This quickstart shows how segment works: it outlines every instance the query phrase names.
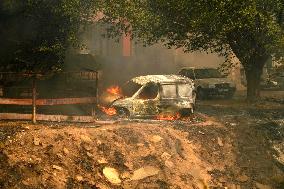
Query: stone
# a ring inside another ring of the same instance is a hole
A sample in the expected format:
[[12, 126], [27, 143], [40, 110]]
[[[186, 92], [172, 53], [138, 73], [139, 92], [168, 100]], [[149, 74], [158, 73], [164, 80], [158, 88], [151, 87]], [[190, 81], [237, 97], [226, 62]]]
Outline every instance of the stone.
[[66, 155], [68, 155], [70, 153], [68, 149], [64, 147], [63, 149], [63, 153]]
[[165, 162], [165, 166], [169, 168], [175, 167], [174, 166], [174, 165], [172, 161], [166, 160]]
[[250, 178], [246, 175], [244, 174], [238, 177], [238, 181], [243, 182], [247, 182], [249, 179]]
[[131, 178], [131, 174], [129, 172], [125, 172], [121, 174], [121, 178], [123, 179], [127, 179]]
[[93, 156], [93, 154], [89, 152], [86, 153], [88, 157], [92, 158]]
[[99, 164], [105, 164], [109, 162], [105, 159], [105, 158], [101, 158], [97, 160]]
[[142, 143], [137, 143], [138, 148], [139, 147], [143, 147], [145, 145]]
[[77, 175], [76, 178], [77, 181], [79, 182], [83, 181], [83, 177], [81, 175]]
[[90, 143], [92, 142], [91, 138], [85, 135], [81, 135], [80, 137], [83, 142]]
[[131, 170], [133, 170], [133, 163], [128, 161], [129, 162], [126, 162], [123, 164]]
[[52, 168], [57, 170], [62, 171], [64, 169], [62, 167], [55, 165], [53, 165]]
[[110, 183], [117, 185], [121, 183], [121, 179], [120, 179], [118, 171], [115, 169], [110, 167], [106, 167], [103, 169], [103, 173], [104, 175]]
[[153, 176], [158, 174], [160, 170], [158, 168], [151, 166], [147, 166], [143, 167], [139, 169], [134, 171], [133, 176], [132, 175], [131, 180], [140, 180], [148, 177]]
[[163, 138], [162, 137], [158, 135], [155, 135], [151, 137], [150, 141], [154, 143], [156, 143], [160, 142]]
[[166, 165], [169, 169], [170, 168], [174, 167], [174, 163], [172, 161], [168, 160], [165, 161], [165, 167]]
[[92, 149], [91, 145], [84, 145], [83, 147], [86, 151], [90, 151]]
[[266, 185], [256, 182], [256, 185], [257, 189], [271, 189], [271, 187], [267, 185]]
[[99, 140], [97, 140], [97, 144], [100, 145], [103, 143]]
[[219, 145], [221, 147], [223, 147], [224, 146], [223, 142], [219, 136], [217, 139], [218, 146]]
[[165, 152], [161, 155], [161, 158], [165, 161], [170, 159], [171, 157], [171, 155], [169, 153]]
[[33, 143], [35, 144], [33, 145], [39, 146], [40, 144], [40, 139], [35, 137], [34, 138]]

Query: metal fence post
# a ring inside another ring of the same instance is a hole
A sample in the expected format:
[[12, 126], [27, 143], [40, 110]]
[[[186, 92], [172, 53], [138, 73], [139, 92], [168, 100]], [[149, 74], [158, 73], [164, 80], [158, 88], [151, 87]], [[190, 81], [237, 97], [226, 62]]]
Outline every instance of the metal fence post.
[[98, 75], [98, 71], [96, 71], [95, 74], [96, 74], [95, 79], [95, 94], [96, 100], [94, 105], [92, 109], [92, 116], [95, 116], [96, 115], [96, 111], [98, 106], [99, 100], [98, 85], [98, 79], [99, 81]]
[[35, 125], [36, 121], [36, 76], [33, 77], [32, 86], [32, 121]]

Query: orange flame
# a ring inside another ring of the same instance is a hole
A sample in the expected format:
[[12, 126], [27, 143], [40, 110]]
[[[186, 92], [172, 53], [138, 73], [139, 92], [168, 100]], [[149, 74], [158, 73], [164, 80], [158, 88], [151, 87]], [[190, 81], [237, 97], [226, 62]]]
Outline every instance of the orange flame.
[[99, 106], [102, 111], [106, 114], [110, 116], [113, 116], [117, 114], [117, 112], [115, 108], [110, 107], [110, 108], [102, 106]]
[[108, 88], [107, 89], [106, 91], [111, 94], [116, 95], [121, 95], [122, 93], [121, 88], [118, 86], [112, 86]]
[[181, 115], [178, 113], [174, 114], [176, 115], [162, 114], [158, 115], [156, 119], [160, 120], [171, 121], [176, 120], [181, 118]]

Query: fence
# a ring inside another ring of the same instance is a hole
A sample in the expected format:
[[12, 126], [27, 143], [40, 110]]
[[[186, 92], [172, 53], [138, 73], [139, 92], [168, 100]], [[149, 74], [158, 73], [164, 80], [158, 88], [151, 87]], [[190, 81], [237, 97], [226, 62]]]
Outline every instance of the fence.
[[[0, 103], [1, 109], [0, 116], [0, 120], [32, 120], [34, 124], [37, 121], [64, 121], [87, 122], [95, 121], [96, 108], [98, 103], [98, 71], [85, 71], [83, 72], [67, 72], [58, 74], [48, 75], [30, 73], [32, 74], [24, 73], [0, 73]], [[89, 108], [89, 115], [66, 115], [61, 112], [62, 108], [54, 108], [56, 109], [51, 111], [57, 114], [45, 114], [49, 112], [47, 107], [69, 106], [65, 110], [76, 105], [84, 105], [84, 108]], [[42, 113], [38, 113], [38, 109], [42, 109]], [[29, 113], [25, 112], [29, 111]], [[23, 107], [25, 108], [18, 108]]]

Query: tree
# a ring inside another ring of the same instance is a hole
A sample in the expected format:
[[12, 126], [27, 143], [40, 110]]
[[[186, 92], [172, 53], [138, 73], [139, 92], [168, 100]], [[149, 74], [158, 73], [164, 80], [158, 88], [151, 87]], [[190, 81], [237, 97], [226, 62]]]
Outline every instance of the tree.
[[71, 47], [79, 47], [78, 42], [79, 33], [83, 25], [89, 22], [93, 15], [93, 11], [95, 11], [95, 5], [96, 1], [92, 0], [87, 1], [75, 0], [2, 0], [0, 3], [0, 39], [1, 43], [0, 54], [0, 71], [42, 72], [51, 71], [59, 71], [65, 59], [66, 51]]
[[229, 59], [230, 55], [233, 54], [239, 59], [245, 70], [247, 81], [247, 96], [250, 101], [259, 98], [260, 81], [264, 65], [267, 59], [271, 56], [278, 58], [283, 57], [284, 43], [283, 15], [284, 5], [283, 0], [135, 0], [131, 1], [119, 0], [109, 0], [101, 2], [102, 10], [105, 15], [100, 21], [114, 24], [108, 30], [110, 36], [120, 35], [123, 33], [128, 33], [133, 37], [138, 38], [146, 44], [152, 44], [158, 42], [162, 42], [170, 48], [183, 48], [185, 52], [200, 51], [214, 52]]

